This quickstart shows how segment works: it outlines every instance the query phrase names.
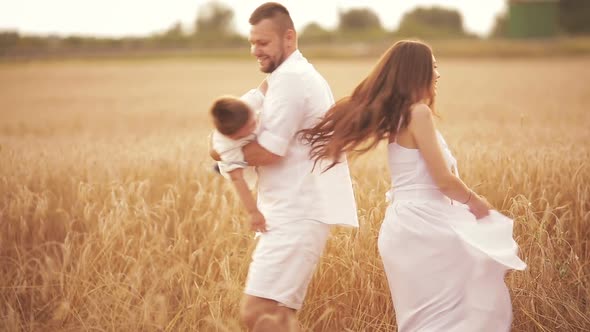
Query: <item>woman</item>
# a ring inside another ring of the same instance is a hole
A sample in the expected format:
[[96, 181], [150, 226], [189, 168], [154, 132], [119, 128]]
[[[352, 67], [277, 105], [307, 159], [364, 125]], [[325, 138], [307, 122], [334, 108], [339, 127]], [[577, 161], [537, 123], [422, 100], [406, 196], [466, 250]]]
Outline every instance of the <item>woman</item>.
[[516, 255], [517, 247], [512, 237], [512, 221], [494, 210], [486, 200], [467, 187], [458, 177], [455, 160], [433, 121], [437, 82], [440, 77], [430, 46], [416, 41], [399, 41], [385, 53], [371, 73], [357, 86], [352, 95], [337, 102], [316, 126], [302, 132], [302, 137], [312, 144], [312, 157], [316, 160], [339, 160], [349, 151], [368, 151], [384, 139], [388, 139], [388, 159], [392, 180], [392, 188], [387, 195], [390, 201], [379, 236], [378, 245], [391, 291], [399, 331], [508, 331], [511, 325], [512, 313], [510, 297], [504, 281], [505, 272], [509, 269], [524, 269], [526, 265]]

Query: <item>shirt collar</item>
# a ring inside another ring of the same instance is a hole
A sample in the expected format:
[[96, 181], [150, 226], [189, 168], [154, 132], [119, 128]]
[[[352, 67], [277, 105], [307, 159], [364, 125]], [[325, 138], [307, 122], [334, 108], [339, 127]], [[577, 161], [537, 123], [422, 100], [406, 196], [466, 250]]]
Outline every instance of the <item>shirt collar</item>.
[[303, 59], [304, 60], [305, 59], [302, 54], [297, 48], [293, 53], [274, 70], [268, 77], [270, 80], [276, 74], [280, 72], [282, 69], [287, 68], [290, 66]]

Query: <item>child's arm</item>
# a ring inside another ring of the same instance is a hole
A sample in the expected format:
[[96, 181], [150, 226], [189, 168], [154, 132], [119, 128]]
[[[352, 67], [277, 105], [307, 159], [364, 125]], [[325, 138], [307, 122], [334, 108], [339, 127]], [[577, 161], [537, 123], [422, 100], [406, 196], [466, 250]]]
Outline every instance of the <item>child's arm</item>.
[[258, 209], [255, 201], [252, 194], [249, 189], [247, 184], [244, 179], [243, 174], [243, 168], [238, 168], [228, 173], [240, 198], [250, 215], [250, 222], [251, 230], [256, 231], [262, 232], [266, 232], [266, 226], [264, 217]]

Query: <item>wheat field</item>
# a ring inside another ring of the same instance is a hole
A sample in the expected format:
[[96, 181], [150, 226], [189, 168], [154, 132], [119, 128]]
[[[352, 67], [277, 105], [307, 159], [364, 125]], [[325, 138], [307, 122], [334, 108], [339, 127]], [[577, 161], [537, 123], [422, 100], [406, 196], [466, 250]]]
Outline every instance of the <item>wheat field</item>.
[[[211, 127], [206, 108], [220, 94], [240, 94], [264, 79], [253, 60], [154, 59], [150, 60], [61, 61], [0, 64], [0, 331], [239, 331], [239, 302], [255, 240], [246, 225], [246, 216], [230, 184], [211, 171], [206, 139]], [[590, 331], [590, 98], [590, 58], [514, 59], [510, 60], [441, 58], [437, 109], [441, 116], [439, 126], [457, 157], [462, 178], [479, 193], [487, 197], [496, 208], [515, 219], [515, 236], [529, 269], [506, 276], [514, 307], [513, 331]], [[358, 230], [343, 228], [334, 230], [313, 280], [303, 309], [298, 316], [303, 328], [310, 331], [395, 331], [395, 315], [375, 242], [386, 206], [384, 195], [389, 185], [384, 149], [380, 148], [353, 161], [351, 166], [361, 226]], [[324, 60], [313, 61], [332, 86], [336, 98], [347, 95], [377, 59], [340, 61]]]

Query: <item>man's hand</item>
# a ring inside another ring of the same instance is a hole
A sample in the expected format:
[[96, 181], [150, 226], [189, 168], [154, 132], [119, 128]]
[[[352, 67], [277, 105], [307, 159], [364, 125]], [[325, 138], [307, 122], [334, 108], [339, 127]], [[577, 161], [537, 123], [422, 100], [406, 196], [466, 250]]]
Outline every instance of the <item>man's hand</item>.
[[265, 218], [264, 217], [260, 211], [257, 210], [250, 213], [250, 227], [252, 231], [259, 232], [265, 232], [267, 231]]

